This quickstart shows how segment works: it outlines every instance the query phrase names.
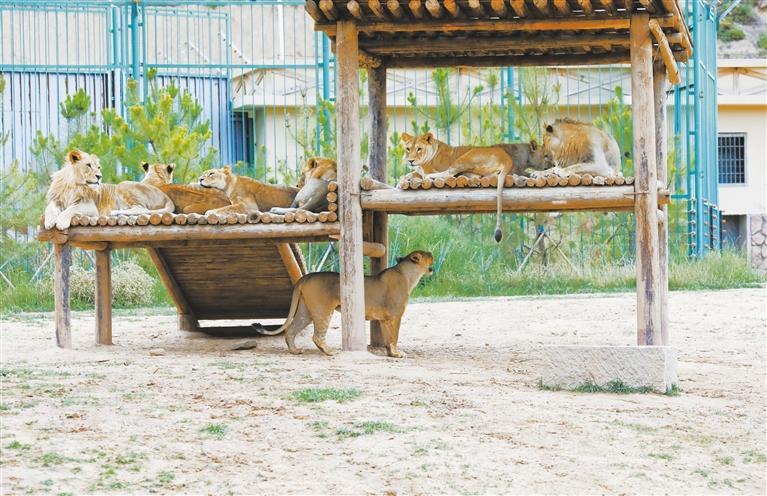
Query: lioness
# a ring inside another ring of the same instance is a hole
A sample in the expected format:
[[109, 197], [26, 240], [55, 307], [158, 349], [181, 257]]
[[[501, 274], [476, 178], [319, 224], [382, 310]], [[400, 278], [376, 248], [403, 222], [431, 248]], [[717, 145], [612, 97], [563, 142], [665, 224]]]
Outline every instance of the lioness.
[[124, 214], [130, 215], [173, 212], [173, 203], [164, 193], [152, 185], [130, 181], [122, 182], [118, 184], [101, 184], [101, 166], [97, 156], [74, 149], [67, 154], [64, 167], [52, 175], [52, 182], [47, 193], [47, 204], [44, 215], [44, 225], [47, 230], [55, 226], [59, 229], [65, 229], [70, 226], [72, 217], [77, 214], [91, 216]]
[[281, 185], [273, 185], [250, 178], [233, 174], [229, 166], [219, 169], [211, 169], [203, 173], [199, 179], [200, 186], [207, 188], [213, 188], [223, 191], [231, 203], [231, 205], [209, 210], [205, 213], [225, 214], [230, 213], [241, 213], [248, 214], [266, 211], [274, 207], [289, 207], [292, 203], [299, 190], [297, 188]]
[[[397, 265], [387, 269], [375, 276], [366, 276], [364, 282], [365, 304], [365, 320], [378, 320], [381, 324], [388, 356], [401, 359], [404, 355], [397, 348], [401, 319], [409, 300], [409, 296], [424, 274], [432, 272], [433, 257], [431, 253], [422, 251], [414, 251], [406, 257], [398, 259]], [[340, 310], [340, 275], [334, 272], [317, 272], [303, 276], [295, 285], [288, 317], [284, 325], [272, 332], [256, 327], [257, 332], [266, 335], [276, 335], [286, 330], [285, 339], [290, 352], [294, 354], [303, 353], [295, 344], [295, 337], [312, 322], [314, 326], [313, 341], [320, 350], [327, 355], [333, 355], [324, 340], [334, 310]]]
[[209, 210], [224, 207], [231, 204], [225, 194], [220, 190], [202, 187], [196, 182], [192, 184], [172, 184], [173, 174], [177, 164], [167, 164], [142, 162], [142, 167], [145, 172], [145, 176], [142, 180], [143, 183], [150, 184], [158, 188], [170, 198], [174, 204], [176, 213], [188, 214], [192, 213], [203, 214]]
[[[453, 147], [436, 139], [431, 132], [416, 137], [404, 132], [400, 138], [405, 148], [405, 160], [416, 170], [405, 177], [417, 176], [433, 178], [455, 176], [461, 174], [475, 174], [481, 176], [498, 175], [497, 190], [497, 216], [494, 236], [496, 241], [500, 241], [502, 237], [501, 227], [502, 193], [506, 176], [518, 170], [521, 175], [529, 167], [540, 169], [543, 163], [542, 154], [535, 143], [525, 144], [501, 144], [489, 146], [463, 146]], [[515, 165], [515, 159], [519, 159], [520, 163]]]
[[606, 132], [589, 123], [579, 121], [568, 118], [559, 118], [554, 123], [545, 125], [545, 132], [543, 142], [543, 151], [545, 159], [553, 162], [556, 166], [535, 174], [539, 177], [553, 174], [562, 177], [568, 177], [574, 174], [588, 174], [609, 177], [622, 175], [620, 150], [616, 140]]
[[296, 186], [300, 189], [289, 208], [273, 207], [270, 212], [278, 214], [284, 214], [288, 212], [300, 210], [306, 210], [314, 212], [320, 212], [326, 209], [328, 205], [327, 197], [328, 189], [328, 183], [337, 179], [337, 169], [336, 162], [330, 159], [319, 157], [309, 158], [303, 169], [301, 176]]

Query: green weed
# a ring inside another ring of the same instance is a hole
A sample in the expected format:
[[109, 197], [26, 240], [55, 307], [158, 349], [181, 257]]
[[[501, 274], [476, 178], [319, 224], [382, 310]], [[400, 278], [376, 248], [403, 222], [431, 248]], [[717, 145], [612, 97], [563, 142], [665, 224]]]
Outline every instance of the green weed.
[[37, 462], [41, 464], [44, 467], [49, 467], [55, 465], [60, 465], [72, 461], [76, 461], [75, 459], [68, 457], [62, 455], [54, 452], [49, 452], [44, 454], [37, 458]]
[[358, 437], [364, 435], [371, 435], [379, 432], [394, 433], [400, 433], [406, 430], [392, 423], [381, 421], [366, 421], [364, 422], [356, 423], [351, 427], [341, 427], [336, 430], [336, 435], [340, 438], [345, 438]]
[[[588, 393], [602, 393], [625, 394], [647, 394], [655, 392], [651, 387], [637, 387], [629, 386], [619, 380], [609, 382], [603, 386], [594, 383], [589, 381], [569, 390], [573, 392]], [[560, 386], [544, 384], [541, 378], [538, 385], [539, 389], [546, 391], [560, 391], [564, 390]], [[671, 396], [675, 396], [679, 394], [679, 389], [674, 385], [671, 389], [667, 390], [665, 394]]]
[[743, 458], [743, 463], [750, 463], [763, 464], [767, 463], [767, 456], [763, 452], [755, 450], [749, 450], [742, 452]]
[[200, 429], [200, 433], [201, 432], [208, 434], [219, 439], [223, 439], [226, 435], [229, 429], [225, 424], [215, 424], [211, 423]]
[[667, 453], [648, 453], [649, 457], [662, 460], [669, 461], [673, 459], [673, 456]]
[[354, 388], [348, 389], [324, 388], [308, 388], [292, 392], [291, 397], [297, 401], [307, 403], [314, 403], [333, 400], [339, 403], [343, 403], [357, 398], [361, 395], [360, 391]]
[[723, 465], [733, 465], [734, 461], [733, 457], [729, 456], [725, 456], [725, 457], [718, 458], [717, 461]]
[[12, 441], [12, 442], [5, 446], [5, 449], [18, 450], [28, 450], [31, 446], [20, 442], [17, 440]]

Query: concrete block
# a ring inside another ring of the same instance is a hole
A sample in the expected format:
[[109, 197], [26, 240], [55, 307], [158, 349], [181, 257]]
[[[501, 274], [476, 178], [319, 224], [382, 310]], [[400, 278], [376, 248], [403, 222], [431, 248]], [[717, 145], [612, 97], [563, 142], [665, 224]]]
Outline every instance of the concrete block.
[[541, 380], [543, 386], [572, 390], [586, 384], [594, 384], [604, 387], [615, 381], [619, 381], [627, 386], [635, 388], [648, 387], [663, 394], [677, 384], [677, 356], [675, 348], [663, 346], [589, 346], [572, 345], [570, 346], [547, 346], [540, 348]]

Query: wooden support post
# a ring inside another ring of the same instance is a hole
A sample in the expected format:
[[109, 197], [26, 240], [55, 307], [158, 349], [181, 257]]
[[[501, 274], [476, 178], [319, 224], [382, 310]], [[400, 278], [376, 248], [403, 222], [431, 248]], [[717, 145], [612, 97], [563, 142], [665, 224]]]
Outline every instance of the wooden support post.
[[106, 248], [95, 252], [96, 277], [95, 298], [95, 339], [97, 345], [112, 345], [112, 299], [111, 266], [110, 262], [111, 256], [111, 249], [107, 246]]
[[71, 333], [71, 319], [70, 306], [69, 279], [71, 263], [71, 248], [69, 244], [54, 244], [54, 260], [55, 264], [54, 275], [55, 321], [56, 344], [60, 347], [65, 348], [72, 348]]
[[[386, 68], [383, 64], [381, 67], [368, 71], [369, 117], [370, 122], [368, 164], [370, 176], [375, 180], [386, 183], [387, 175], [386, 165], [387, 161], [387, 122], [386, 117], [387, 99]], [[388, 267], [388, 214], [384, 212], [373, 212], [373, 229], [371, 241], [383, 245], [385, 249], [383, 255], [379, 258], [371, 258], [370, 262], [371, 272], [374, 276]], [[379, 321], [370, 321], [370, 345], [374, 347], [386, 346]]]
[[358, 32], [355, 22], [340, 19], [337, 23], [336, 46], [336, 68], [338, 76], [337, 98], [338, 168], [338, 184], [341, 236], [339, 244], [340, 260], [340, 280], [342, 331], [342, 349], [346, 351], [361, 351], [366, 349], [364, 302], [364, 277], [362, 244], [362, 212], [359, 199], [361, 171], [360, 154], [360, 131], [358, 57]]
[[147, 247], [147, 252], [155, 265], [159, 276], [170, 296], [176, 306], [178, 315], [178, 329], [191, 332], [197, 331], [199, 327], [194, 311], [181, 288], [176, 281], [159, 248]]
[[658, 196], [657, 187], [655, 110], [653, 92], [652, 41], [649, 28], [649, 15], [645, 13], [631, 15], [630, 27], [631, 49], [633, 133], [633, 154], [635, 170], [636, 263], [637, 279], [637, 344], [642, 345], [660, 345], [661, 341], [660, 307], [661, 303], [660, 286], [661, 275], [660, 270], [657, 218]]
[[295, 285], [300, 280], [303, 275], [301, 268], [289, 244], [287, 243], [277, 243], [277, 250], [285, 266], [291, 281]]
[[[653, 83], [656, 129], [656, 141], [657, 181], [665, 186], [668, 181], [667, 152], [667, 124], [666, 120], [667, 100], [666, 92], [667, 86], [667, 66], [657, 60], [654, 66]], [[668, 206], [664, 204], [661, 208], [662, 215], [659, 215], [658, 230], [660, 278], [660, 309], [661, 343], [665, 346], [669, 345], [669, 318], [668, 311], [669, 291], [668, 220]]]

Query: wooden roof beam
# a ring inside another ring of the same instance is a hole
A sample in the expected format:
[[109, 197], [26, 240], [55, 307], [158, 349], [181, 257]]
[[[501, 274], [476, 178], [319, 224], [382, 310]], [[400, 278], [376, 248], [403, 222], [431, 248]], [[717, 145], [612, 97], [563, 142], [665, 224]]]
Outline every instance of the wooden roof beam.
[[386, 3], [387, 7], [393, 18], [398, 19], [402, 19], [403, 15], [403, 11], [400, 5], [398, 0], [387, 0]]
[[459, 18], [463, 17], [463, 13], [458, 5], [456, 0], [443, 0], [444, 8], [455, 18]]
[[542, 38], [498, 37], [491, 40], [483, 39], [463, 39], [458, 41], [454, 38], [440, 38], [432, 40], [422, 40], [415, 47], [411, 40], [376, 40], [362, 43], [365, 50], [377, 55], [385, 55], [423, 53], [444, 53], [468, 51], [541, 50], [564, 48], [579, 48], [591, 46], [628, 46], [630, 41], [628, 35], [616, 34], [591, 34], [578, 36]]
[[617, 9], [613, 0], [599, 0], [602, 6], [610, 15], [614, 15], [617, 14]]
[[653, 14], [657, 13], [658, 9], [656, 4], [654, 0], [639, 0], [640, 4], [650, 13]]
[[[358, 24], [358, 31], [366, 34], [404, 32], [454, 32], [458, 31], [469, 32], [532, 32], [536, 31], [623, 30], [629, 30], [629, 20], [625, 17], [603, 18], [571, 17], [569, 18], [543, 19], [532, 19], [448, 20], [437, 23], [432, 21], [404, 22], [393, 21]], [[315, 30], [322, 31], [331, 36], [335, 36], [336, 30], [335, 23], [315, 24]], [[674, 26], [674, 19], [670, 16], [657, 19], [662, 28], [670, 28]], [[399, 5], [395, 0], [388, 0], [387, 7], [393, 2]]]
[[578, 4], [586, 15], [590, 15], [593, 14], [593, 6], [591, 0], [576, 0]]
[[528, 12], [526, 4], [526, 0], [508, 0], [511, 6], [516, 15], [523, 18], [528, 16]]
[[502, 17], [506, 17], [507, 13], [507, 9], [506, 7], [505, 0], [490, 0], [490, 4], [491, 8], [495, 15]]
[[366, 18], [363, 13], [359, 3], [355, 0], [349, 0], [346, 5], [347, 9], [352, 16], [357, 20], [361, 22], [365, 22]]
[[438, 19], [442, 17], [443, 13], [443, 9], [438, 0], [426, 0], [425, 5], [427, 10], [434, 19]]
[[426, 68], [438, 66], [443, 67], [480, 67], [531, 66], [568, 66], [591, 65], [604, 65], [625, 63], [629, 61], [630, 55], [628, 51], [619, 52], [615, 51], [607, 54], [587, 54], [583, 53], [547, 55], [511, 55], [489, 56], [453, 57], [430, 57], [426, 56], [416, 57], [394, 57], [387, 59], [387, 68]]
[[656, 20], [652, 19], [649, 22], [649, 27], [650, 31], [657, 42], [661, 56], [666, 67], [669, 82], [674, 85], [679, 84], [681, 80], [679, 70], [678, 68], [668, 41], [662, 29]]
[[469, 9], [473, 15], [480, 18], [485, 17], [485, 12], [479, 0], [468, 0]]
[[312, 0], [307, 0], [305, 3], [305, 10], [309, 15], [316, 23], [320, 23], [325, 21], [324, 17], [318, 6], [316, 2]]
[[385, 12], [380, 0], [368, 0], [368, 7], [378, 19], [384, 21], [389, 19]]
[[566, 15], [570, 15], [572, 11], [568, 2], [568, 0], [553, 0], [554, 7], [559, 14], [564, 16]]
[[333, 0], [320, 0], [319, 5], [320, 9], [324, 14], [327, 19], [334, 21], [338, 19], [338, 13], [335, 8]]
[[546, 16], [550, 15], [549, 0], [533, 0], [533, 4], [535, 8], [542, 16]]
[[419, 20], [424, 18], [425, 11], [423, 3], [421, 0], [410, 0], [408, 4], [409, 9], [415, 19], [419, 19]]

